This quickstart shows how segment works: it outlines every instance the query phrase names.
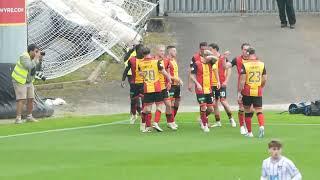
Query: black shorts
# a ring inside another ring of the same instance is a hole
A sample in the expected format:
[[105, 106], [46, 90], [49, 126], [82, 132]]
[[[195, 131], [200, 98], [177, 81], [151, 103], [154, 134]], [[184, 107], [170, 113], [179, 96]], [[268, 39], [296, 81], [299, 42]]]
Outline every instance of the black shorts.
[[227, 94], [226, 87], [220, 87], [219, 91], [216, 86], [213, 86], [212, 89], [212, 94], [215, 99], [223, 98], [225, 99], [227, 98]]
[[213, 98], [211, 94], [198, 94], [196, 95], [197, 99], [197, 100], [200, 105], [204, 104], [211, 105], [213, 104]]
[[260, 96], [261, 97], [249, 96], [244, 96], [242, 97], [243, 105], [245, 106], [249, 106], [253, 105], [253, 107], [260, 108], [258, 107], [262, 107], [262, 97]]
[[155, 103], [159, 103], [163, 102], [163, 92], [155, 92], [153, 93], [146, 93], [144, 94], [143, 103], [150, 104]]
[[166, 99], [170, 98], [170, 95], [168, 90], [167, 89], [163, 89], [165, 90], [162, 90], [162, 98], [163, 100]]
[[170, 90], [170, 97], [173, 98], [178, 99], [176, 98], [181, 98], [181, 90], [180, 85], [172, 85], [171, 89]]
[[135, 98], [139, 96], [139, 95], [143, 95], [144, 87], [143, 83], [139, 84], [130, 84], [130, 98]]

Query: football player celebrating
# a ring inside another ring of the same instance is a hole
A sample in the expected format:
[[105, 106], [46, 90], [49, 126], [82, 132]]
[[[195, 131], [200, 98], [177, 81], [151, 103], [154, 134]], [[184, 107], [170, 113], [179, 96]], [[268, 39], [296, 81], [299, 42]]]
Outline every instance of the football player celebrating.
[[143, 132], [151, 132], [152, 129], [151, 124], [151, 120], [152, 116], [151, 114], [152, 106], [155, 102], [156, 106], [156, 108], [159, 112], [161, 109], [161, 105], [163, 102], [161, 85], [160, 80], [160, 73], [164, 75], [167, 79], [169, 84], [171, 83], [171, 79], [170, 75], [166, 72], [161, 62], [150, 55], [150, 49], [145, 47], [142, 51], [144, 56], [143, 60], [139, 62], [138, 67], [140, 75], [143, 76], [144, 90], [144, 98], [143, 100], [144, 106], [142, 114], [142, 123], [140, 129]]
[[175, 46], [168, 46], [167, 49], [169, 61], [169, 70], [173, 83], [169, 92], [171, 99], [172, 108], [172, 112], [174, 117], [176, 116], [179, 108], [181, 97], [181, 86], [183, 86], [183, 82], [179, 76], [179, 70], [177, 60], [177, 51]]
[[[265, 86], [267, 78], [266, 69], [264, 63], [257, 59], [255, 54], [255, 50], [251, 47], [247, 49], [248, 60], [245, 61], [242, 66], [240, 79], [240, 83], [238, 91], [238, 98], [242, 100], [244, 106], [245, 114], [245, 121], [248, 132], [246, 135], [248, 137], [253, 137], [251, 125], [251, 121], [253, 116], [253, 109], [254, 109], [257, 115], [258, 120], [259, 124], [259, 138], [265, 137], [264, 136], [265, 131], [264, 126], [264, 115], [262, 109], [262, 103], [263, 89]], [[251, 106], [253, 106], [252, 110]]]
[[215, 92], [220, 90], [220, 83], [218, 71], [218, 60], [212, 67], [212, 88], [211, 86], [212, 90], [212, 95], [215, 101], [214, 110], [215, 118], [216, 122], [220, 122], [220, 112], [218, 104], [216, 97], [215, 99], [216, 95]]
[[[232, 127], [236, 127], [236, 124], [233, 118], [231, 109], [229, 104], [226, 98], [227, 98], [227, 84], [229, 80], [231, 74], [231, 70], [230, 68], [226, 68], [225, 64], [227, 60], [226, 56], [231, 52], [226, 51], [223, 55], [219, 53], [219, 47], [217, 44], [213, 43], [209, 45], [209, 49], [213, 54], [215, 56], [219, 58], [217, 65], [220, 83], [220, 89], [215, 88], [214, 91], [215, 98], [217, 103], [216, 106], [218, 106], [218, 101], [220, 101], [226, 112], [229, 118], [230, 123]], [[215, 127], [221, 127], [222, 125], [219, 119], [217, 119], [218, 121], [212, 126]]]
[[204, 53], [204, 57], [200, 57], [200, 61], [197, 61], [193, 63], [193, 67], [191, 69], [191, 79], [195, 84], [195, 90], [197, 98], [200, 108], [201, 128], [202, 128], [204, 132], [210, 132], [210, 130], [208, 126], [208, 116], [212, 111], [213, 113], [213, 108], [214, 104], [213, 99], [211, 92], [212, 92], [211, 88], [212, 78], [212, 66], [218, 59], [218, 58], [212, 55], [210, 51], [205, 51]]
[[[244, 62], [248, 59], [247, 50], [250, 46], [250, 44], [248, 43], [243, 43], [241, 46], [242, 54], [236, 57], [230, 62], [226, 62], [226, 68], [230, 68], [236, 66], [238, 74], [238, 86], [237, 84], [238, 88], [240, 83], [241, 70], [243, 63]], [[241, 99], [239, 100], [238, 101], [239, 109], [238, 116], [240, 128], [240, 133], [243, 135], [247, 134], [247, 130], [245, 126], [244, 108], [243, 106], [242, 99]]]
[[[127, 65], [123, 73], [121, 86], [124, 88], [125, 86], [125, 80], [127, 76], [129, 78], [130, 89], [131, 113], [130, 124], [134, 124], [137, 118], [137, 116], [136, 111], [139, 115], [141, 114], [142, 106], [143, 85], [143, 78], [139, 75], [138, 66], [139, 62], [143, 59], [142, 50], [141, 52], [143, 45], [141, 44], [135, 46], [135, 50], [134, 52], [135, 56], [130, 57], [126, 63]], [[130, 79], [129, 76], [127, 75], [130, 70]]]
[[[161, 88], [162, 92], [162, 99], [164, 102], [166, 108], [166, 112], [167, 124], [169, 128], [173, 130], [177, 130], [177, 127], [175, 123], [173, 114], [171, 109], [172, 105], [171, 100], [169, 93], [170, 88], [171, 84], [167, 84], [168, 81], [166, 79], [164, 75], [160, 73], [159, 75]], [[156, 49], [156, 55], [155, 59], [159, 60], [161, 63], [163, 68], [168, 72], [169, 72], [169, 66], [170, 60], [167, 58], [165, 58], [165, 46], [163, 45], [158, 45]], [[163, 131], [161, 127], [160, 128], [159, 123], [161, 116], [161, 111], [157, 109], [155, 113], [155, 117], [154, 121], [153, 126], [157, 131], [161, 132]]]
[[193, 86], [193, 82], [191, 78], [191, 69], [192, 69], [194, 64], [196, 61], [200, 61], [202, 59], [200, 58], [204, 56], [205, 49], [206, 50], [208, 49], [207, 42], [201, 42], [199, 45], [199, 51], [194, 54], [191, 60], [190, 65], [189, 73], [188, 88], [189, 91], [192, 92]]

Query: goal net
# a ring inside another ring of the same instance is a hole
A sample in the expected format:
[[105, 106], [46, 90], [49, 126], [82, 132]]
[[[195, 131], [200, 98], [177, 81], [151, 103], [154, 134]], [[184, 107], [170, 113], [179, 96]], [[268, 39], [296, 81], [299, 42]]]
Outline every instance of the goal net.
[[143, 27], [155, 5], [143, 0], [49, 0], [28, 0], [28, 44], [34, 43], [38, 45], [46, 54], [43, 61], [43, 72], [47, 79], [51, 79], [66, 75], [89, 63], [97, 58], [105, 52], [112, 56], [120, 62], [125, 52], [126, 47], [133, 41], [139, 41], [141, 38], [139, 31]]

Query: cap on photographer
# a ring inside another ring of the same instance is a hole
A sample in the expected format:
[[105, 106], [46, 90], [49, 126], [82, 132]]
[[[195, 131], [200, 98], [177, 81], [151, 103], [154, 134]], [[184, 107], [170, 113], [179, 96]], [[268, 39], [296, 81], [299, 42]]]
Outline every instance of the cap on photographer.
[[28, 45], [27, 52], [23, 53], [19, 58], [12, 73], [12, 80], [17, 102], [16, 112], [17, 114], [15, 122], [18, 124], [23, 123], [21, 116], [22, 115], [23, 107], [27, 100], [27, 122], [37, 122], [37, 120], [33, 118], [32, 114], [33, 108], [33, 103], [35, 95], [34, 91], [34, 87], [33, 83], [35, 78], [36, 72], [41, 69], [41, 63], [43, 54], [40, 50], [35, 44], [30, 44], [32, 45]]

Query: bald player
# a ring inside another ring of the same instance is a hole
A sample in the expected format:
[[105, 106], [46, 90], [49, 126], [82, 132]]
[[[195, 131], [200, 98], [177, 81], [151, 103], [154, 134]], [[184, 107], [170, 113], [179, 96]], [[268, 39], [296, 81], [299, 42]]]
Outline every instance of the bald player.
[[[162, 90], [161, 98], [164, 103], [167, 122], [167, 125], [170, 129], [175, 130], [178, 128], [175, 122], [173, 113], [172, 112], [172, 104], [170, 95], [169, 91], [171, 88], [171, 84], [169, 83], [164, 75], [160, 73], [159, 76], [160, 80], [161, 92]], [[157, 59], [161, 64], [164, 69], [169, 73], [169, 69], [170, 61], [169, 59], [165, 57], [165, 53], [166, 49], [164, 45], [158, 45], [156, 49], [155, 59]], [[153, 126], [158, 132], [162, 132], [163, 130], [160, 126], [159, 124], [161, 116], [162, 110], [163, 108], [156, 110], [155, 115]]]

